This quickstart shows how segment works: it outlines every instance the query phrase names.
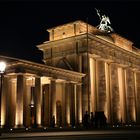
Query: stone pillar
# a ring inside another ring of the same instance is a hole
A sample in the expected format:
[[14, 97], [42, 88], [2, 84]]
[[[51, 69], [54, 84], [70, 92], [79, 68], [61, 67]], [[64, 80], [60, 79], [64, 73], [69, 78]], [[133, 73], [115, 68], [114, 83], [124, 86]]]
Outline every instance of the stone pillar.
[[137, 93], [137, 85], [136, 80], [137, 82], [136, 75], [136, 71], [134, 69], [133, 73], [134, 79], [134, 107], [135, 111], [134, 118], [134, 122], [137, 122], [137, 97], [136, 99]]
[[42, 124], [45, 126], [49, 126], [49, 93], [50, 91], [49, 84], [45, 84], [43, 87], [43, 92], [42, 105]]
[[118, 68], [118, 75], [119, 89], [120, 103], [120, 120], [122, 123], [126, 123], [126, 75], [125, 68], [119, 67]]
[[87, 61], [89, 61], [86, 52], [84, 55], [83, 53], [82, 60], [82, 73], [84, 73], [87, 75], [83, 78], [82, 93], [82, 104], [83, 102], [82, 111], [83, 115], [82, 115], [83, 117], [86, 111], [90, 112], [90, 108], [89, 95], [90, 97], [89, 88], [89, 83], [90, 85], [89, 76], [89, 64], [88, 66], [89, 62]]
[[23, 75], [17, 75], [17, 88], [16, 103], [16, 126], [19, 127], [23, 127], [23, 98], [25, 86], [24, 85], [25, 83]]
[[76, 89], [76, 124], [79, 124], [77, 125], [82, 124], [82, 86], [80, 83], [75, 86], [77, 86]]
[[49, 123], [51, 126], [51, 122], [53, 115], [55, 118], [55, 124], [56, 122], [56, 80], [55, 79], [51, 79], [50, 88], [50, 99], [49, 100], [50, 104], [49, 102], [50, 108], [49, 114], [50, 114], [49, 116], [50, 120], [49, 118]]
[[67, 94], [65, 88], [66, 90], [66, 83], [63, 83], [62, 86], [63, 86], [62, 99], [62, 127], [65, 127], [66, 125], [66, 102]]
[[96, 59], [90, 58], [90, 64], [89, 62], [90, 66], [90, 112], [96, 113], [94, 112], [97, 111], [97, 83], [96, 85], [97, 81], [97, 77], [96, 66]]
[[15, 127], [16, 125], [16, 97], [17, 91], [16, 93], [17, 88], [17, 84], [15, 83], [17, 83], [16, 78], [16, 76], [9, 79], [10, 84], [9, 87], [9, 91], [8, 95], [10, 96], [7, 96], [8, 100], [6, 101], [9, 101], [8, 106], [8, 112], [9, 118], [7, 118], [7, 121], [9, 121], [9, 126], [11, 127]]
[[14, 99], [15, 95], [13, 92], [12, 87], [12, 79], [9, 77], [7, 77], [8, 81], [7, 82], [6, 89], [7, 91], [5, 97], [6, 95], [6, 126], [7, 128], [14, 127], [15, 123], [15, 104], [12, 103], [12, 94]]
[[1, 100], [2, 98], [1, 103], [1, 123], [2, 127], [5, 126], [6, 126], [6, 117], [7, 113], [6, 115], [7, 102], [6, 98], [8, 95], [7, 96], [8, 92], [8, 88], [9, 90], [8, 85], [9, 85], [8, 82], [8, 77], [5, 75], [3, 79], [3, 90], [1, 96]]
[[75, 99], [74, 88], [74, 84], [72, 83], [70, 83], [70, 122], [71, 126], [75, 126]]
[[[112, 104], [112, 100], [110, 99], [112, 99], [111, 95], [113, 94], [111, 94], [112, 92], [111, 88], [112, 90], [112, 84], [111, 75], [112, 77], [111, 69], [111, 63], [107, 62], [105, 64], [105, 70], [106, 76], [105, 74], [106, 78], [106, 97], [107, 107], [105, 113], [106, 118], [107, 116], [107, 122], [111, 124], [112, 124], [112, 107], [111, 109]], [[114, 81], [115, 79], [113, 79], [113, 83]], [[114, 78], [114, 75], [113, 77]]]
[[39, 127], [41, 126], [41, 112], [42, 98], [41, 85], [41, 81], [40, 77], [35, 77], [35, 97], [34, 95], [35, 100], [34, 98], [35, 104], [35, 125]]
[[106, 79], [105, 74], [105, 62], [101, 60], [98, 60], [97, 63], [97, 74], [98, 76], [97, 83], [98, 81], [97, 85], [98, 83], [97, 94], [97, 111], [104, 111], [104, 113], [107, 107], [106, 100], [107, 97], [106, 96], [106, 81], [105, 77]]
[[135, 93], [136, 97], [135, 96], [136, 103], [136, 120], [137, 124], [140, 124], [140, 74], [138, 71], [136, 74], [136, 86], [135, 84], [136, 88], [136, 95]]
[[121, 119], [120, 121], [120, 96], [119, 91], [118, 76], [118, 66], [117, 64], [113, 64], [112, 62], [110, 69], [110, 75], [111, 73], [110, 80], [110, 106], [111, 104], [110, 113], [111, 117], [110, 118], [111, 123], [116, 124], [120, 123]]
[[77, 113], [78, 109], [77, 106], [78, 105], [77, 98], [77, 86], [75, 82], [74, 84], [74, 109], [75, 115], [74, 122], [74, 126], [78, 125], [78, 118]]
[[134, 77], [132, 69], [129, 69], [129, 67], [126, 71], [126, 98], [127, 112], [127, 122], [131, 124], [132, 123], [134, 122], [135, 118], [135, 105], [134, 90]]
[[66, 99], [66, 122], [69, 127], [70, 123], [70, 84], [71, 83], [67, 82], [65, 84], [65, 91], [66, 95], [65, 93], [66, 97], [65, 96]]
[[32, 122], [31, 124], [31, 118], [32, 120], [31, 115], [31, 95], [33, 91], [32, 92], [31, 87], [35, 86], [34, 85], [34, 79], [32, 77], [26, 76], [25, 82], [26, 84], [24, 91], [25, 91], [23, 99], [23, 111], [24, 109], [23, 116], [23, 122], [25, 127], [27, 127], [31, 126]]

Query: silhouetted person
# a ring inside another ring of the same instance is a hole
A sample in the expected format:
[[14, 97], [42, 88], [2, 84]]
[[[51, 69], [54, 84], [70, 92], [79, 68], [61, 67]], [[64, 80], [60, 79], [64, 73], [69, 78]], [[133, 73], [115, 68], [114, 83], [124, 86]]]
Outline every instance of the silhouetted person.
[[95, 116], [95, 128], [98, 128], [98, 116], [96, 111]]
[[95, 118], [94, 117], [93, 112], [91, 112], [90, 120], [90, 124], [92, 128], [94, 125]]
[[107, 127], [107, 119], [105, 115], [103, 115], [103, 127]]
[[104, 112], [101, 112], [99, 120], [100, 124], [100, 128], [102, 128], [106, 127], [106, 120], [107, 120], [105, 115]]
[[84, 127], [87, 128], [89, 127], [89, 121], [90, 117], [87, 111], [86, 112], [84, 115]]
[[54, 129], [55, 125], [55, 116], [53, 116], [51, 122], [51, 127], [53, 127]]

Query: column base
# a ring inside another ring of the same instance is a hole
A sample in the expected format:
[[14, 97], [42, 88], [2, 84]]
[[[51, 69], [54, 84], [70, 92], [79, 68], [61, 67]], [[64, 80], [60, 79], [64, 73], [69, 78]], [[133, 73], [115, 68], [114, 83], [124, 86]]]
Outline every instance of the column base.
[[14, 128], [25, 128], [25, 126], [23, 125], [15, 125]]
[[40, 128], [44, 127], [40, 124], [35, 124], [30, 127], [34, 128]]

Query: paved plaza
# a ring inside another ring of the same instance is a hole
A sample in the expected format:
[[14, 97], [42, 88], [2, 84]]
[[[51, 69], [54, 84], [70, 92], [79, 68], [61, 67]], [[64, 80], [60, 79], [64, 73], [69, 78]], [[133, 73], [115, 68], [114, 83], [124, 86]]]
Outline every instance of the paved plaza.
[[44, 131], [43, 129], [33, 130], [30, 129], [30, 130], [26, 128], [25, 130], [12, 130], [8, 132], [2, 132], [0, 139], [4, 139], [27, 138], [48, 137], [59, 137], [76, 136], [85, 136], [89, 135], [94, 136], [110, 136], [108, 135], [115, 136], [127, 136], [127, 135], [132, 137], [133, 136], [137, 137], [136, 136], [140, 138], [140, 129], [139, 127], [137, 127], [132, 128], [118, 128], [96, 129], [75, 129], [77, 128], [69, 129], [50, 129], [44, 128]]

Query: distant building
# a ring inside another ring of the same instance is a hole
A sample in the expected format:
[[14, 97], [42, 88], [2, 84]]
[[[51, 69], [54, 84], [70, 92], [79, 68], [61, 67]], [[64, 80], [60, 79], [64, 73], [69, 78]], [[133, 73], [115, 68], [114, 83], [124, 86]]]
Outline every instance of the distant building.
[[95, 113], [96, 112], [104, 112], [105, 115], [109, 124], [125, 123], [124, 124], [140, 123], [140, 54], [140, 50], [133, 46], [133, 42], [126, 39], [115, 33], [106, 33], [101, 31], [95, 27], [88, 24], [82, 21], [76, 21], [70, 23], [58, 26], [47, 30], [49, 33], [49, 40], [40, 45], [36, 46], [43, 51], [43, 60], [45, 64], [40, 64], [23, 60], [0, 56], [0, 59], [7, 61], [7, 68], [3, 80], [3, 85], [1, 111], [1, 123], [2, 127], [30, 127], [35, 126], [39, 127], [44, 126], [51, 127], [52, 117], [56, 126], [75, 126], [82, 123], [82, 119], [86, 111]]

